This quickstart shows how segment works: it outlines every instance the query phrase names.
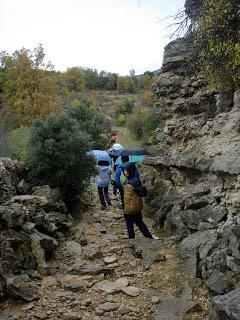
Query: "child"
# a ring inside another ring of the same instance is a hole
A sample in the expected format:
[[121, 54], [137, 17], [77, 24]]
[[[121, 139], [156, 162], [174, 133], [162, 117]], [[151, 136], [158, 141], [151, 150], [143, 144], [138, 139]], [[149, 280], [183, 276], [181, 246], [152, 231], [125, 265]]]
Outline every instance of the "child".
[[128, 235], [129, 239], [135, 238], [134, 223], [135, 223], [144, 236], [152, 239], [153, 237], [144, 222], [142, 216], [141, 212], [143, 205], [142, 199], [135, 190], [141, 186], [141, 182], [138, 176], [136, 176], [136, 167], [134, 163], [128, 162], [124, 168], [124, 173], [127, 178], [126, 183], [124, 186], [124, 216], [127, 228]]
[[111, 166], [110, 166], [108, 161], [98, 161], [98, 175], [97, 184], [99, 197], [101, 204], [101, 210], [107, 209], [106, 208], [107, 204], [111, 206], [111, 202], [108, 193], [108, 189], [111, 179]]

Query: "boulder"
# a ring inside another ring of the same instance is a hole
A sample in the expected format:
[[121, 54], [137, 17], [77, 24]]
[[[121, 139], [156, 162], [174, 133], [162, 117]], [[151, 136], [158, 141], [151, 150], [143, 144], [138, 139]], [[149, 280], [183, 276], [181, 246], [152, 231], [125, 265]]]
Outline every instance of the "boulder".
[[157, 310], [153, 316], [153, 320], [182, 320], [184, 319], [186, 314], [191, 312], [198, 311], [200, 310], [199, 305], [192, 301], [187, 301], [180, 298], [179, 299], [175, 299], [168, 301], [163, 302], [158, 304], [157, 309]]
[[21, 205], [17, 203], [13, 203], [13, 204], [8, 206], [6, 205], [0, 205], [0, 230], [9, 229], [9, 228], [14, 229], [19, 229], [28, 219], [29, 221], [29, 213], [27, 209]]
[[166, 259], [164, 255], [160, 254], [160, 251], [161, 245], [159, 240], [144, 238], [146, 237], [139, 239], [131, 239], [129, 243], [131, 248], [133, 249], [134, 255], [143, 260], [144, 267], [148, 269], [155, 261], [165, 261]]
[[113, 294], [121, 292], [124, 288], [128, 286], [129, 282], [130, 281], [126, 278], [119, 278], [118, 280], [114, 281], [104, 280], [101, 282], [97, 283], [94, 287], [96, 289], [98, 289], [108, 294]]
[[36, 196], [45, 197], [47, 200], [49, 205], [53, 205], [60, 200], [61, 193], [59, 188], [51, 188], [51, 187], [47, 185], [42, 185], [44, 186], [38, 186], [33, 188], [32, 196]]
[[4, 273], [10, 272], [14, 273], [18, 273], [22, 270], [33, 270], [37, 268], [37, 260], [32, 250], [31, 239], [29, 235], [23, 232], [18, 232], [10, 229], [0, 232], [1, 243], [5, 245], [2, 248], [1, 258], [2, 268]]
[[24, 180], [23, 178], [18, 184], [17, 186], [17, 190], [18, 194], [24, 195], [25, 194], [29, 194], [32, 188], [32, 185]]
[[211, 223], [217, 224], [224, 220], [227, 216], [228, 212], [227, 212], [226, 208], [219, 207], [215, 207], [205, 206], [205, 207], [198, 210], [198, 214], [200, 219], [203, 221]]
[[55, 257], [55, 251], [58, 244], [58, 242], [53, 238], [36, 230], [34, 230], [34, 232], [30, 235], [31, 241], [31, 246], [35, 256], [36, 256], [38, 263], [38, 265], [42, 265], [45, 264], [45, 261], [52, 259]]
[[234, 320], [240, 320], [240, 289], [236, 289], [224, 295], [214, 297], [213, 299], [212, 306], [212, 313], [214, 320], [227, 320], [225, 319]]
[[16, 192], [17, 185], [19, 181], [24, 169], [22, 164], [16, 160], [12, 160], [9, 158], [0, 158], [0, 204], [5, 202], [9, 200]]
[[38, 287], [36, 284], [32, 283], [27, 280], [22, 276], [10, 276], [12, 277], [7, 277], [7, 290], [9, 295], [14, 298], [19, 300], [23, 300], [28, 302], [36, 300], [39, 298], [38, 291]]

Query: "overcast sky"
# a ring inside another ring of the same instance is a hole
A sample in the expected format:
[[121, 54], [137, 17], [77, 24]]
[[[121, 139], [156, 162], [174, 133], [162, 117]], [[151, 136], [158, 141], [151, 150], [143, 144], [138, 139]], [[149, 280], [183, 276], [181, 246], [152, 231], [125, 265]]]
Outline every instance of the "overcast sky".
[[147, 70], [160, 69], [164, 47], [169, 41], [168, 37], [170, 30], [166, 29], [166, 25], [172, 23], [171, 19], [159, 24], [158, 20], [177, 13], [184, 5], [185, 0], [140, 0], [140, 7], [139, 0], [0, 0], [0, 51], [5, 50], [10, 53], [23, 47], [32, 49], [41, 43], [45, 50], [47, 59], [53, 63], [56, 70], [64, 70], [68, 67], [79, 66], [95, 68], [99, 71], [104, 70], [121, 74], [128, 74], [130, 69], [135, 69], [137, 74]]

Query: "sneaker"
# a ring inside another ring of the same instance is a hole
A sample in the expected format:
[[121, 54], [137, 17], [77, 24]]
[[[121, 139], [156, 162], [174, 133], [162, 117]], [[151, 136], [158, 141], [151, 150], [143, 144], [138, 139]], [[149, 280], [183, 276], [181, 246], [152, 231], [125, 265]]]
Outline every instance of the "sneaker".
[[101, 206], [101, 210], [106, 210], [106, 206]]
[[154, 235], [152, 235], [153, 239], [157, 240], [161, 239], [160, 238]]

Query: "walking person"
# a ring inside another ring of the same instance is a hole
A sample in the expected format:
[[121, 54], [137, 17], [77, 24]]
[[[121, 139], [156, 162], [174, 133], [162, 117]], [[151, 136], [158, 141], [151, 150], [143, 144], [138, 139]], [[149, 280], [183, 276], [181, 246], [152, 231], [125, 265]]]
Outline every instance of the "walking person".
[[98, 161], [98, 173], [97, 184], [99, 197], [101, 204], [101, 210], [105, 210], [107, 206], [108, 205], [106, 204], [111, 205], [111, 201], [109, 197], [108, 191], [109, 185], [111, 181], [111, 173], [112, 171], [108, 161]]
[[129, 160], [129, 157], [127, 156], [122, 156], [121, 158], [122, 164], [117, 167], [115, 172], [114, 179], [114, 184], [117, 190], [119, 191], [121, 199], [122, 205], [124, 208], [124, 192], [123, 187], [126, 180], [126, 176], [124, 174], [124, 168], [127, 162], [128, 164]]
[[136, 175], [136, 167], [134, 163], [128, 162], [124, 167], [124, 173], [127, 179], [124, 186], [124, 216], [128, 234], [129, 239], [135, 238], [134, 225], [135, 223], [139, 229], [145, 237], [153, 239], [153, 237], [148, 228], [144, 222], [141, 212], [143, 205], [142, 199], [140, 195], [142, 191], [142, 185], [138, 175]]

